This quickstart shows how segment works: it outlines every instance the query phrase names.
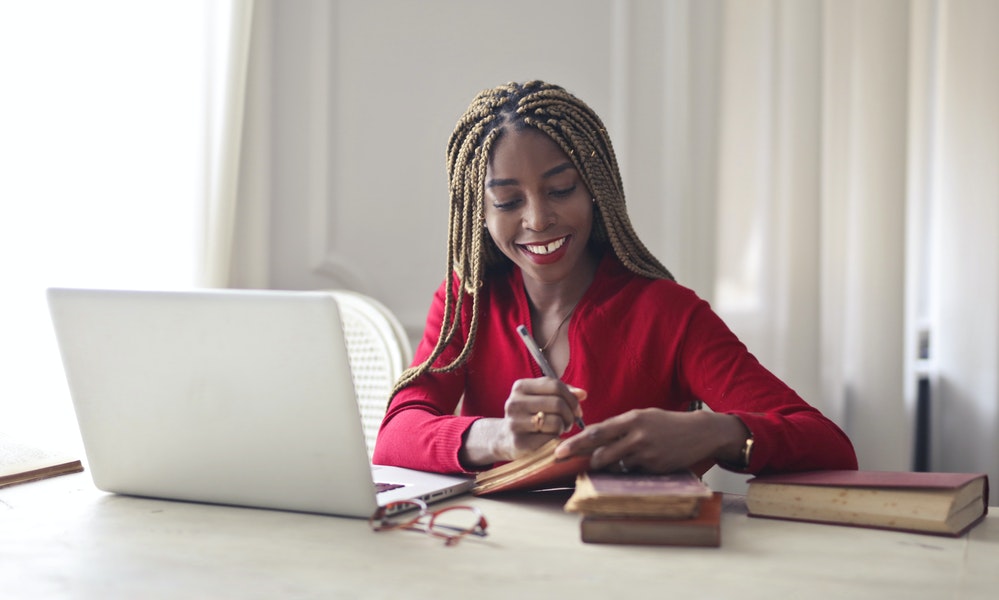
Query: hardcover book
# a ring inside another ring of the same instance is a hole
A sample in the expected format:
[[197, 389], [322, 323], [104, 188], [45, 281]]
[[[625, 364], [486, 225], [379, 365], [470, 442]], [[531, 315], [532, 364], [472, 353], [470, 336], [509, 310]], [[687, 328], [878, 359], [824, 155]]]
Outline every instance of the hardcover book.
[[581, 520], [581, 538], [583, 542], [592, 543], [716, 547], [721, 545], [721, 519], [722, 493], [716, 492], [702, 501], [695, 517], [684, 519], [645, 517], [611, 517], [584, 515]]
[[710, 488], [690, 471], [680, 471], [673, 473], [657, 475], [636, 473], [623, 474], [609, 473], [582, 473], [577, 478], [575, 491], [565, 505], [565, 510], [591, 516], [627, 517], [634, 516], [681, 519], [695, 516], [702, 501], [713, 496]]
[[985, 473], [888, 472], [884, 471], [816, 471], [810, 472], [756, 477], [750, 480], [746, 500], [749, 516], [899, 530], [953, 536], [961, 535], [984, 517], [988, 506], [988, 479]]
[[12, 485], [59, 475], [82, 471], [83, 467], [80, 460], [59, 453], [47, 451], [25, 443], [17, 441], [4, 434], [0, 433], [0, 487]]
[[562, 440], [553, 439], [530, 454], [478, 474], [474, 486], [471, 491], [473, 495], [484, 495], [493, 493], [542, 489], [567, 486], [572, 484], [577, 474], [586, 470], [589, 466], [590, 456], [575, 456], [562, 460], [556, 460], [553, 452]]

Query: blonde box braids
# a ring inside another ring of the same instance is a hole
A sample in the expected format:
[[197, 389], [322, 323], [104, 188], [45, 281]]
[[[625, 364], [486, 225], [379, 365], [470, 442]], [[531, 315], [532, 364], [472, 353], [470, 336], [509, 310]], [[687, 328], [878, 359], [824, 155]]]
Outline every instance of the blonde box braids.
[[[448, 142], [446, 157], [449, 182], [450, 210], [446, 278], [457, 276], [462, 288], [455, 294], [453, 288], [448, 290], [440, 335], [434, 349], [426, 360], [404, 372], [392, 392], [392, 396], [425, 372], [448, 373], [466, 363], [474, 344], [478, 322], [479, 295], [485, 276], [509, 268], [512, 263], [497, 248], [484, 227], [484, 198], [486, 170], [492, 147], [507, 128], [520, 129], [533, 128], [546, 134], [563, 150], [577, 169], [596, 203], [591, 244], [611, 248], [626, 268], [643, 277], [673, 279], [672, 275], [647, 249], [637, 236], [627, 215], [622, 181], [612, 144], [603, 123], [590, 107], [561, 87], [539, 81], [512, 83], [479, 92], [460, 119]], [[471, 297], [471, 320], [468, 338], [458, 356], [445, 366], [434, 365], [460, 330], [467, 295]]]

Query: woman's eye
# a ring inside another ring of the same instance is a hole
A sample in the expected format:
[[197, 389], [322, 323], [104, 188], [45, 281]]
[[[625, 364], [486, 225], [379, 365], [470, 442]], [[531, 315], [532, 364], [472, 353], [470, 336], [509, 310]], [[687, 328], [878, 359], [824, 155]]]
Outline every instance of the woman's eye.
[[494, 202], [493, 205], [496, 209], [503, 211], [513, 209], [518, 203], [518, 199], [506, 201], [500, 202]]
[[553, 190], [549, 193], [553, 196], [558, 198], [562, 198], [570, 196], [576, 189], [576, 185], [572, 185], [571, 187]]

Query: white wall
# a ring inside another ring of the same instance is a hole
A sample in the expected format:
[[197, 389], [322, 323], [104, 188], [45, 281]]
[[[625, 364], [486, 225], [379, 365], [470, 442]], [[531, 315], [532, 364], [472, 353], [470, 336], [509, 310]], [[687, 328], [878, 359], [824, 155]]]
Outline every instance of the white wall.
[[397, 2], [275, 3], [273, 68], [275, 127], [273, 240], [270, 286], [292, 288], [349, 286], [385, 301], [413, 334], [420, 331], [433, 290], [443, 280], [448, 202], [444, 162], [445, 143], [459, 116], [478, 90], [512, 80], [540, 78], [559, 82], [582, 95], [602, 114], [611, 114], [612, 7], [608, 2], [568, 0], [541, 3], [524, 0], [505, 3], [500, 11], [492, 3], [455, 1]]
[[[381, 299], [398, 315], [412, 335], [420, 334], [433, 289], [444, 279], [447, 197], [444, 157], [445, 144], [458, 118], [478, 91], [502, 83], [536, 78], [558, 83], [584, 99], [603, 117], [618, 151], [634, 224], [648, 245], [689, 285], [710, 291], [713, 238], [711, 220], [692, 214], [712, 205], [693, 198], [714, 195], [710, 163], [689, 158], [693, 172], [677, 171], [664, 155], [684, 156], [699, 146], [712, 147], [712, 112], [688, 99], [690, 87], [709, 102], [714, 96], [713, 82], [688, 68], [690, 60], [711, 61], [710, 27], [703, 35], [684, 26], [693, 14], [713, 11], [714, 2], [674, 6], [655, 1], [559, 0], [505, 2], [501, 11], [493, 3], [444, 0], [426, 2], [307, 1], [263, 3], [257, 9], [257, 54], [266, 57], [250, 68], [250, 157], [244, 159], [244, 176], [269, 187], [272, 203], [262, 211], [271, 224], [268, 265], [238, 264], [236, 285], [285, 288], [350, 287]], [[665, 199], [669, 193], [688, 200], [670, 205]], [[700, 44], [707, 52], [691, 51]]]

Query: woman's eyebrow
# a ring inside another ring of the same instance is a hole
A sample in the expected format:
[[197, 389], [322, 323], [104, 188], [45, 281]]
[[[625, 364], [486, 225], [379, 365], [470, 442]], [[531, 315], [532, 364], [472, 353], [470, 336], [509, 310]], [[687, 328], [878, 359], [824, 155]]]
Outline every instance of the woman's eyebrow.
[[[574, 165], [570, 162], [565, 162], [554, 167], [542, 173], [541, 178], [548, 178], [565, 171], [566, 170], [574, 168]], [[505, 186], [512, 185], [517, 185], [518, 181], [512, 178], [507, 179], [491, 179], [486, 182], [486, 188]]]
[[547, 178], [553, 176], [566, 170], [574, 168], [574, 165], [570, 162], [566, 162], [561, 164], [550, 169], [542, 174], [542, 178]]

